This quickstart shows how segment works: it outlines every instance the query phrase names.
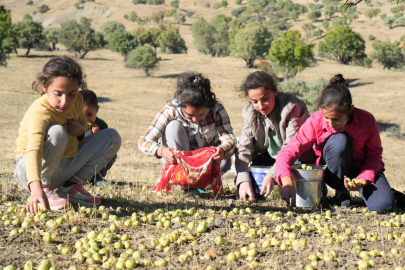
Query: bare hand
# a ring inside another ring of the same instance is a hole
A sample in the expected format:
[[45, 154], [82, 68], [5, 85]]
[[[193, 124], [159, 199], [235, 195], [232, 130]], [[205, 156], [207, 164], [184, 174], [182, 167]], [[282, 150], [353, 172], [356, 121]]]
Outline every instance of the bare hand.
[[31, 191], [31, 195], [29, 199], [26, 207], [27, 211], [33, 215], [37, 214], [38, 212], [38, 203], [42, 204], [41, 205], [44, 210], [49, 210], [50, 208], [49, 204], [48, 199], [42, 188], [41, 183], [40, 181], [34, 181], [29, 184], [29, 187]]
[[262, 185], [261, 191], [260, 195], [264, 195], [266, 197], [270, 194], [274, 187], [274, 180], [271, 176], [267, 175], [266, 175], [263, 180]]
[[[347, 190], [350, 191], [358, 191], [365, 186], [368, 185], [367, 180], [363, 179], [357, 179], [361, 184], [362, 185], [357, 185], [357, 184], [352, 178], [352, 185], [354, 186], [350, 187], [348, 186], [346, 181], [344, 179], [344, 184]], [[345, 178], [346, 180], [346, 175]]]
[[93, 134], [99, 131], [100, 131], [100, 129], [98, 125], [94, 122], [90, 122], [91, 124], [91, 129]]
[[292, 177], [286, 176], [281, 179], [281, 181], [283, 185], [281, 192], [281, 196], [283, 200], [285, 200], [288, 205], [290, 204], [290, 198], [291, 200], [291, 206], [295, 207], [296, 203], [296, 192], [295, 187], [291, 178]]
[[219, 146], [215, 149], [217, 150], [215, 154], [212, 157], [212, 158], [216, 163], [220, 163], [224, 157], [225, 153], [224, 149], [220, 146]]
[[[166, 147], [164, 147], [162, 151], [162, 156], [160, 156], [166, 160], [166, 162], [167, 162], [173, 165], [177, 165], [177, 161], [174, 154], [171, 152], [170, 148]], [[157, 150], [160, 151], [160, 149]]]
[[249, 196], [251, 200], [255, 200], [252, 186], [250, 182], [242, 182], [239, 186], [239, 192], [240, 200], [245, 201], [246, 201], [247, 197], [248, 196]]
[[84, 129], [80, 122], [78, 120], [74, 119], [70, 119], [69, 121], [68, 119], [68, 132], [73, 136], [74, 136], [78, 137], [83, 135], [84, 133]]

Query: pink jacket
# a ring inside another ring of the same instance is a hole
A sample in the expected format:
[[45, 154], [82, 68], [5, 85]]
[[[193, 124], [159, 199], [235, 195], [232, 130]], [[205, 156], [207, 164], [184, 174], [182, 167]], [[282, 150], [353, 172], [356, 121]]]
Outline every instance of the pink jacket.
[[315, 163], [320, 164], [322, 154], [322, 150], [325, 143], [330, 136], [335, 133], [343, 132], [351, 139], [353, 151], [353, 156], [355, 164], [360, 170], [360, 174], [356, 178], [368, 180], [374, 183], [375, 174], [384, 169], [384, 164], [382, 160], [382, 154], [383, 150], [376, 121], [372, 114], [364, 110], [353, 108], [353, 120], [341, 130], [337, 131], [329, 127], [327, 123], [323, 120], [323, 115], [321, 110], [314, 113], [301, 127], [292, 140], [285, 146], [281, 150], [277, 156], [276, 162], [277, 176], [276, 181], [282, 187], [281, 178], [287, 176], [291, 176], [291, 165], [303, 152], [308, 151], [312, 145], [317, 157]]

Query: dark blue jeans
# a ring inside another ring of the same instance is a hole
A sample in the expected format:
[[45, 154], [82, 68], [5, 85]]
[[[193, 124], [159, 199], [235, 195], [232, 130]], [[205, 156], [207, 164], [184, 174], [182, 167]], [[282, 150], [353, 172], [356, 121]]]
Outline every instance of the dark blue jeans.
[[[333, 189], [341, 191], [346, 190], [344, 183], [344, 176], [351, 178], [356, 178], [360, 171], [354, 163], [352, 146], [350, 138], [345, 133], [338, 133], [330, 136], [326, 142], [323, 149], [322, 158], [327, 167], [324, 178], [324, 182]], [[381, 213], [385, 211], [391, 211], [395, 208], [397, 201], [395, 197], [394, 192], [391, 188], [382, 170], [375, 175], [374, 184], [368, 185], [364, 187], [359, 191], [365, 203], [369, 210]]]

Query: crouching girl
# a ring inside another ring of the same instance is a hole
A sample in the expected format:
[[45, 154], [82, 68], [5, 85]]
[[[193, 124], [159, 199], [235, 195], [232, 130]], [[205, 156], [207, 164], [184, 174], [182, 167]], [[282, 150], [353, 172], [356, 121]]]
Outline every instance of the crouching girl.
[[86, 117], [83, 111], [83, 100], [78, 89], [87, 89], [84, 75], [81, 66], [73, 59], [65, 56], [51, 59], [44, 67], [42, 72], [37, 75], [37, 79], [32, 84], [33, 89], [41, 94], [28, 109], [20, 123], [19, 136], [16, 142], [17, 146], [17, 158], [14, 176], [25, 189], [32, 192], [27, 204], [27, 211], [35, 215], [38, 211], [38, 202], [45, 209], [56, 210], [65, 207], [68, 201], [87, 206], [99, 205], [101, 200], [87, 192], [83, 187], [83, 182], [89, 180], [113, 158], [120, 148], [121, 142], [119, 134], [113, 129], [107, 129], [99, 132], [85, 139], [84, 135], [87, 129]]

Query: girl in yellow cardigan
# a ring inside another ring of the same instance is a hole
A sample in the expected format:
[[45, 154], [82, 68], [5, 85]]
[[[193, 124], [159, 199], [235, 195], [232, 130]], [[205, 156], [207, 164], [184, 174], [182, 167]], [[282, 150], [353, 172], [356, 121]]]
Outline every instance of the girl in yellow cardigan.
[[83, 187], [83, 183], [104, 167], [119, 150], [121, 142], [119, 134], [114, 129], [105, 129], [87, 138], [83, 137], [88, 127], [83, 109], [83, 99], [78, 89], [87, 89], [85, 78], [81, 66], [73, 59], [65, 56], [51, 59], [44, 67], [42, 72], [37, 75], [37, 79], [32, 83], [32, 88], [42, 95], [28, 109], [20, 123], [19, 136], [16, 142], [17, 146], [17, 158], [14, 176], [26, 190], [32, 192], [27, 204], [27, 211], [35, 215], [38, 211], [38, 202], [45, 209], [57, 210], [64, 207], [68, 201], [87, 206], [99, 205], [101, 200], [87, 192]]

